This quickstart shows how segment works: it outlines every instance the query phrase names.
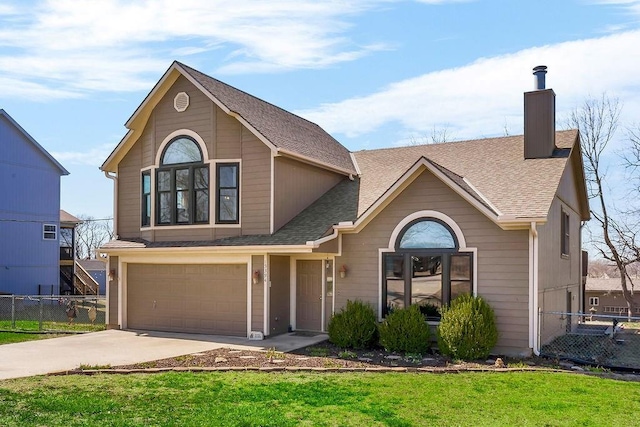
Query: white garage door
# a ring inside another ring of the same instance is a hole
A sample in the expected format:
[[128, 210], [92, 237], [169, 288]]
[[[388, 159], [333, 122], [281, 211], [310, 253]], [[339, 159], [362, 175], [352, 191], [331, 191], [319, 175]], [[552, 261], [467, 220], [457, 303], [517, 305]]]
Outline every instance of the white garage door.
[[128, 328], [136, 329], [227, 335], [247, 336], [247, 264], [201, 265], [172, 265], [128, 264], [127, 271], [127, 306]]

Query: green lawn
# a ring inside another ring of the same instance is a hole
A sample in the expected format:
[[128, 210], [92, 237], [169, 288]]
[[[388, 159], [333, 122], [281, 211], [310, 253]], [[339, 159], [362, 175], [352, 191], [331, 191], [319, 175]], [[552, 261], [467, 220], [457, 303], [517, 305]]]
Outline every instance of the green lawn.
[[50, 334], [28, 333], [2, 332], [0, 332], [0, 345], [36, 340], [49, 338], [53, 338], [61, 336], [60, 334]]
[[10, 320], [0, 320], [0, 330], [38, 331], [71, 331], [92, 332], [106, 329], [106, 324], [98, 324], [92, 325], [88, 323], [69, 323], [65, 321], [46, 321], [42, 322], [42, 329], [40, 329], [40, 322], [36, 320], [18, 320], [14, 322]]
[[574, 426], [637, 425], [640, 411], [640, 384], [579, 375], [535, 372], [442, 374], [350, 373], [337, 374], [228, 372], [224, 373], [169, 373], [163, 374], [42, 377], [0, 381], [0, 426], [80, 426], [89, 425], [112, 426], [145, 426], [158, 425], [201, 426], [205, 425], [238, 426], [409, 426], [418, 425], [441, 426]]

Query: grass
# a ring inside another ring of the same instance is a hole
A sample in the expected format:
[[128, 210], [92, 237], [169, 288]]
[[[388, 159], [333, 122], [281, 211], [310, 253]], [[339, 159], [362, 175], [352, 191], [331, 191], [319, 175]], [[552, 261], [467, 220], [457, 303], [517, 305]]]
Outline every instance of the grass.
[[349, 373], [333, 374], [228, 372], [224, 373], [171, 373], [151, 375], [116, 375], [40, 377], [0, 381], [0, 426], [42, 425], [67, 427], [90, 425], [113, 426], [181, 425], [264, 426], [403, 426], [426, 425], [449, 426], [463, 425], [486, 426], [572, 426], [635, 425], [640, 411], [640, 388], [638, 384], [582, 375], [536, 372], [445, 374], [397, 374]]
[[[97, 324], [93, 325], [85, 323], [73, 323], [69, 324], [65, 321], [46, 321], [42, 323], [42, 330], [57, 331], [82, 332], [91, 332], [100, 331], [106, 329], [106, 325], [102, 324]], [[15, 321], [15, 328], [13, 322], [10, 320], [0, 320], [0, 330], [40, 331], [40, 323], [36, 320], [19, 320]]]
[[0, 345], [5, 344], [24, 342], [28, 341], [44, 339], [60, 337], [60, 334], [51, 334], [29, 333], [3, 332], [0, 332]]

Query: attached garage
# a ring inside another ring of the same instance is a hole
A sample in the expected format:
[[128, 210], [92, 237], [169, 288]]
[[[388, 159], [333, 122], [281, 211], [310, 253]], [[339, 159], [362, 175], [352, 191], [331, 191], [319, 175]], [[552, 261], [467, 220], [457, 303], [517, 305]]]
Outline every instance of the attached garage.
[[247, 336], [247, 264], [183, 265], [127, 264], [127, 320], [128, 328], [135, 329], [239, 336]]

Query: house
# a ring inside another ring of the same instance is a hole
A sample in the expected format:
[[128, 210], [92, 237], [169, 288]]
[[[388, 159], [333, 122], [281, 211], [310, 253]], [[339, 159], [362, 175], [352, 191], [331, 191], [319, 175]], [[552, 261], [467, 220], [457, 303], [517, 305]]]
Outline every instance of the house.
[[18, 124], [8, 113], [0, 109], [0, 176], [0, 242], [0, 293], [36, 295], [44, 289], [59, 289], [60, 261], [59, 239], [60, 225], [60, 177], [69, 174], [67, 170], [59, 163]]
[[[628, 307], [621, 288], [620, 278], [600, 277], [588, 277], [586, 280], [585, 293], [585, 313], [590, 313], [594, 315], [605, 315], [612, 316], [621, 315], [626, 317], [628, 314]], [[633, 316], [640, 317], [640, 294], [633, 292], [634, 309]], [[640, 278], [634, 277], [632, 281], [640, 283]]]
[[284, 333], [290, 330], [326, 331], [331, 315], [345, 306], [347, 300], [360, 299], [373, 306], [381, 320], [389, 310], [413, 304], [441, 306], [465, 291], [483, 296], [496, 311], [500, 336], [495, 352], [528, 355], [548, 336], [538, 323], [538, 310], [578, 310], [582, 299], [580, 223], [589, 217], [578, 132], [555, 130], [555, 93], [543, 87], [525, 94], [525, 135], [428, 145], [350, 152], [319, 126], [175, 61], [126, 123], [127, 133], [101, 167], [115, 185], [115, 239], [100, 249], [108, 258], [108, 324], [112, 327], [258, 337]]

